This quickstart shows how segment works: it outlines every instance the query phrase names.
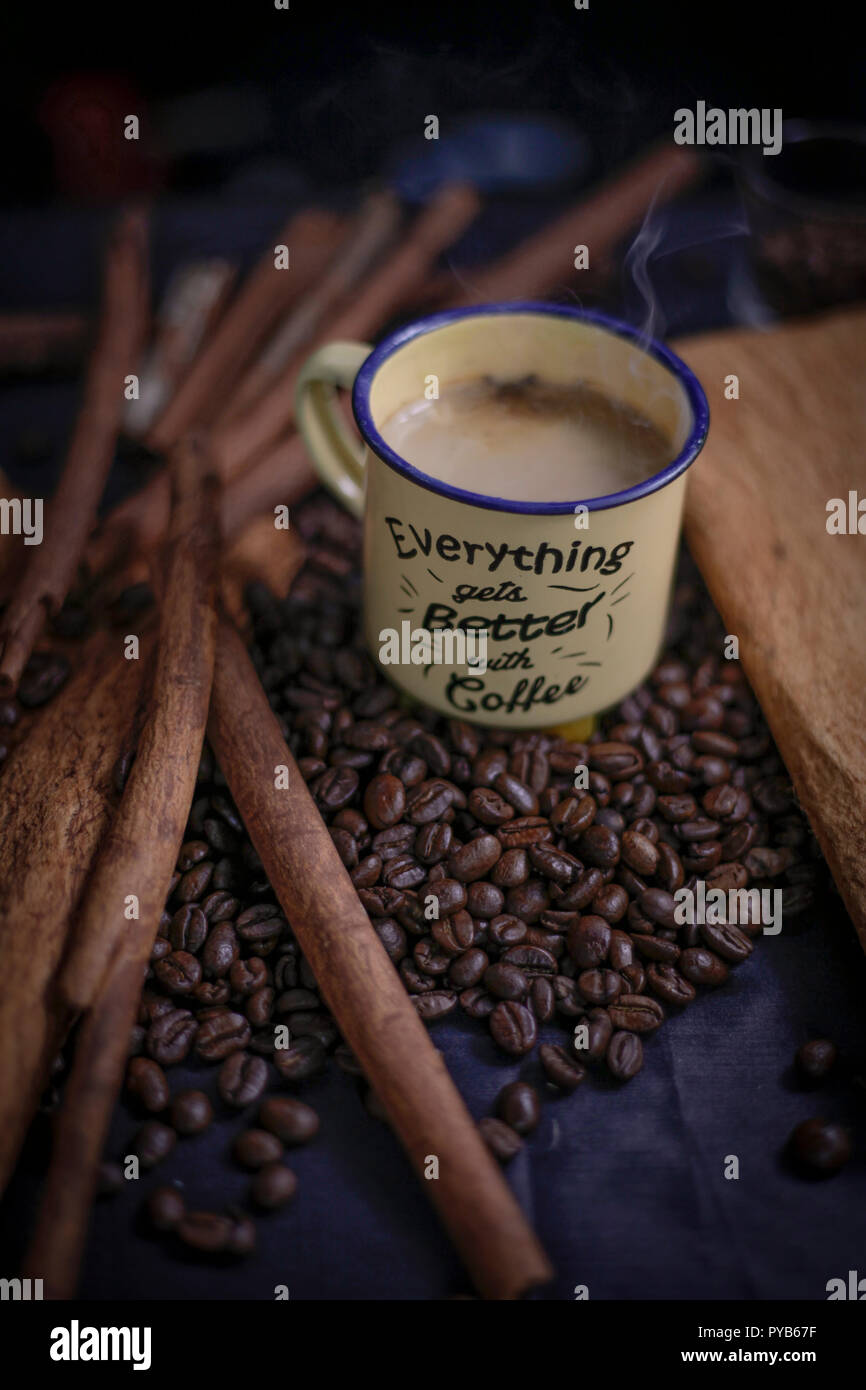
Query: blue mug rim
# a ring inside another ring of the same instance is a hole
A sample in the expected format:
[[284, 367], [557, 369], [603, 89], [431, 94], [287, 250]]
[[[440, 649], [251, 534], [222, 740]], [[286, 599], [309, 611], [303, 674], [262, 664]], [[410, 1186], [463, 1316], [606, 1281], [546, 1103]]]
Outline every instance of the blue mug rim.
[[[633, 502], [667, 486], [689, 468], [703, 446], [709, 429], [709, 408], [706, 396], [695, 374], [677, 355], [657, 340], [647, 337], [633, 326], [602, 313], [538, 301], [519, 300], [469, 306], [442, 311], [416, 320], [390, 334], [370, 352], [357, 374], [352, 392], [353, 415], [365, 443], [392, 469], [430, 491], [467, 505], [516, 514], [549, 515], [573, 513], [577, 505], [596, 512]], [[693, 423], [688, 438], [675, 459], [662, 470], [630, 488], [600, 497], [551, 502], [521, 501], [476, 493], [444, 482], [416, 469], [384, 441], [372, 418], [369, 403], [372, 381], [383, 364], [409, 341], [465, 318], [525, 313], [556, 316], [589, 322], [631, 341], [670, 370], [684, 387], [692, 413]]]

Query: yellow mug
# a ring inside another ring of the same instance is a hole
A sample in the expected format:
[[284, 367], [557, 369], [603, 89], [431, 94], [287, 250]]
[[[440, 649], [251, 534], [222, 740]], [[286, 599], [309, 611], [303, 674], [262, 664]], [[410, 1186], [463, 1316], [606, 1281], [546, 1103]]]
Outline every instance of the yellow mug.
[[[706, 396], [694, 375], [670, 350], [607, 316], [558, 305], [515, 302], [444, 311], [398, 330], [377, 346], [335, 341], [314, 353], [301, 370], [296, 393], [296, 418], [320, 477], [329, 490], [363, 523], [364, 632], [369, 649], [391, 681], [413, 698], [450, 717], [507, 729], [551, 728], [584, 719], [616, 703], [645, 678], [656, 660], [663, 640], [682, 517], [687, 470], [704, 444], [710, 419]], [[478, 376], [518, 378], [532, 374], [555, 383], [582, 381], [641, 412], [671, 440], [674, 460], [659, 472], [623, 492], [570, 502], [518, 501], [477, 494], [422, 473], [385, 443], [379, 427], [399, 409], [422, 397], [431, 376], [441, 385]], [[350, 389], [361, 441], [353, 436], [336, 402], [336, 388]]]

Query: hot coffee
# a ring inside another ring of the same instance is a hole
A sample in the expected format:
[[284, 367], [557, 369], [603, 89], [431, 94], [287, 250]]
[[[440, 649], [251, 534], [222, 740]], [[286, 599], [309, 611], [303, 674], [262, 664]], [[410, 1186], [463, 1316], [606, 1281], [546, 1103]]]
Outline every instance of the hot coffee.
[[438, 398], [415, 400], [394, 413], [381, 427], [382, 438], [409, 464], [436, 480], [476, 493], [516, 501], [577, 501], [609, 495], [636, 485], [666, 467], [675, 452], [669, 439], [643, 414], [583, 382], [558, 383], [532, 375], [516, 380], [497, 380], [487, 375], [446, 385]]

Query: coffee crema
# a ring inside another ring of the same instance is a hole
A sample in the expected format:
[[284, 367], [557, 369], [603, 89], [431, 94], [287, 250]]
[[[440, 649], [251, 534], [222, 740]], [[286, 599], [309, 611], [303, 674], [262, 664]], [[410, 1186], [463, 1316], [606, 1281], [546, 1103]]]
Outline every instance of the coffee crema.
[[557, 383], [533, 375], [516, 380], [497, 380], [487, 375], [447, 384], [438, 398], [414, 400], [391, 415], [379, 429], [384, 441], [410, 465], [438, 481], [473, 492], [510, 501], [577, 502], [621, 492], [646, 480], [671, 462], [675, 452], [670, 440], [645, 415], [584, 382]]

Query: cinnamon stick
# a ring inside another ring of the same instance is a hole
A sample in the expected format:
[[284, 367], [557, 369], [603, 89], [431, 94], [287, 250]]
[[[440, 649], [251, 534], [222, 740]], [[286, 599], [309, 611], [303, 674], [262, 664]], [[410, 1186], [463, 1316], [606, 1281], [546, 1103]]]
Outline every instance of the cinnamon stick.
[[58, 1013], [48, 989], [61, 961], [72, 915], [77, 907], [89, 868], [117, 800], [112, 773], [123, 743], [133, 725], [150, 646], [148, 629], [141, 631], [140, 660], [123, 660], [123, 635], [100, 631], [86, 642], [78, 670], [40, 715], [26, 738], [11, 751], [0, 780], [0, 843], [3, 847], [3, 872], [0, 878], [0, 978], [6, 983], [0, 994], [0, 1192], [8, 1179], [68, 1021]]
[[[81, 1012], [90, 1005], [123, 936], [147, 930], [160, 919], [192, 798], [204, 731], [213, 659], [215, 581], [219, 540], [216, 499], [218, 485], [201, 445], [191, 438], [178, 448], [172, 461], [173, 508], [166, 582], [160, 622], [160, 641], [150, 709], [121, 803], [88, 884], [88, 890], [59, 979], [59, 992], [68, 1009]], [[137, 929], [127, 916], [130, 895], [134, 895], [140, 925]]]
[[375, 192], [367, 198], [322, 278], [296, 306], [232, 393], [226, 406], [217, 417], [216, 427], [241, 414], [265, 392], [292, 357], [311, 340], [325, 318], [350, 291], [357, 288], [386, 248], [393, 240], [401, 219], [399, 202], [391, 192]]
[[103, 306], [97, 344], [88, 370], [84, 397], [61, 478], [47, 513], [42, 543], [32, 548], [20, 582], [0, 622], [0, 690], [14, 690], [47, 617], [59, 611], [73, 581], [113, 459], [114, 449], [124, 403], [124, 377], [133, 370], [145, 328], [147, 310], [146, 231], [142, 214], [133, 211], [122, 218], [107, 254]]
[[[478, 1132], [369, 921], [317, 808], [287, 747], [242, 641], [225, 619], [219, 625], [209, 739], [264, 868], [340, 1029], [378, 1094], [414, 1168], [422, 1177], [432, 1155], [438, 1159], [439, 1178], [423, 1183], [482, 1295], [496, 1299], [514, 1298], [553, 1275], [545, 1255]], [[275, 769], [288, 769], [286, 789], [275, 786]]]
[[[292, 217], [280, 230], [273, 245], [269, 247], [246, 280], [186, 378], [150, 432], [147, 443], [157, 453], [169, 450], [191, 426], [209, 426], [228, 389], [293, 300], [317, 279], [337, 245], [343, 228], [334, 214], [312, 208]], [[275, 246], [286, 245], [290, 262], [287, 269], [276, 268]]]
[[703, 164], [692, 150], [665, 142], [651, 149], [625, 167], [547, 226], [488, 268], [474, 275], [467, 272], [463, 277], [473, 283], [447, 301], [450, 307], [538, 297], [573, 282], [575, 245], [587, 245], [593, 262], [642, 220], [652, 205], [666, 202], [697, 181]]
[[123, 421], [125, 431], [134, 437], [143, 437], [176, 391], [190, 368], [203, 342], [207, 340], [225, 309], [237, 275], [237, 268], [225, 259], [214, 258], [185, 265], [171, 277], [156, 317], [154, 339], [139, 369], [139, 397], [127, 403]]
[[[411, 296], [421, 288], [440, 253], [458, 238], [476, 215], [480, 204], [476, 193], [466, 185], [451, 185], [441, 190], [415, 220], [402, 244], [352, 297], [350, 302], [332, 318], [314, 341], [315, 345], [339, 339], [366, 339], [375, 335]], [[243, 464], [273, 444], [294, 420], [294, 388], [302, 362], [294, 358], [266, 393], [240, 417], [214, 433], [214, 445], [224, 477], [232, 477]]]
[[[185, 448], [175, 462], [175, 502], [160, 624], [160, 640], [148, 718], [118, 812], [88, 886], [76, 943], [61, 976], [61, 990], [69, 1002], [90, 1006], [84, 1018], [56, 1132], [55, 1147], [25, 1268], [38, 1270], [48, 1298], [71, 1297], [84, 1247], [102, 1150], [127, 1059], [129, 1031], [135, 1019], [144, 976], [193, 797], [213, 674], [217, 553], [213, 484], [204, 473], [197, 449]], [[138, 897], [139, 917], [127, 921], [123, 909], [132, 892]]]

